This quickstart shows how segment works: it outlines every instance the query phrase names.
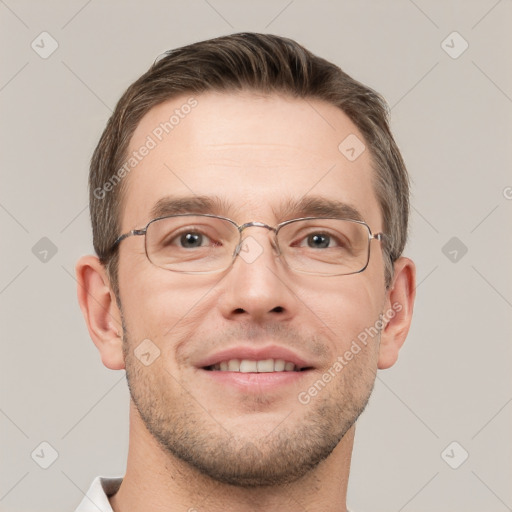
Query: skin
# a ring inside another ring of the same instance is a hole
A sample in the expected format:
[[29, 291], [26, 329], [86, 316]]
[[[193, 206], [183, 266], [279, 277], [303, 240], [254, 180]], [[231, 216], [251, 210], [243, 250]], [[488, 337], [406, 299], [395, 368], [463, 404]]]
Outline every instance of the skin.
[[[381, 242], [372, 240], [369, 266], [361, 273], [331, 278], [294, 273], [274, 254], [268, 230], [252, 227], [243, 233], [259, 242], [264, 252], [251, 264], [238, 257], [230, 269], [214, 275], [185, 275], [158, 268], [146, 260], [143, 236], [130, 237], [120, 244], [119, 282], [121, 313], [104, 269], [95, 256], [83, 256], [77, 264], [78, 298], [91, 336], [107, 369], [126, 369], [130, 392], [130, 443], [126, 475], [119, 491], [109, 499], [115, 512], [162, 511], [295, 511], [300, 510], [345, 511], [347, 487], [356, 420], [366, 405], [378, 370], [393, 366], [410, 327], [415, 295], [415, 265], [403, 256], [395, 264], [394, 280], [386, 290]], [[150, 210], [163, 195], [219, 195], [231, 208], [221, 213], [240, 224], [257, 220], [273, 226], [285, 220], [275, 214], [287, 199], [313, 195], [342, 201], [358, 209], [374, 234], [383, 230], [382, 219], [372, 182], [371, 157], [368, 150], [351, 163], [337, 148], [350, 133], [363, 138], [344, 112], [324, 102], [245, 93], [208, 93], [196, 96], [198, 104], [125, 178], [126, 191], [122, 211], [122, 233], [145, 226], [151, 219]], [[195, 365], [204, 357], [221, 349], [241, 344], [262, 346], [271, 342], [294, 350], [315, 367], [300, 382], [267, 392], [242, 393], [229, 386], [213, 384]], [[307, 405], [296, 398], [323, 375], [361, 333], [395, 304], [402, 306], [385, 325]], [[129, 151], [139, 148], [154, 128], [189, 98], [180, 96], [153, 108], [141, 121], [132, 138]], [[160, 349], [160, 356], [149, 366], [142, 365], [133, 350], [146, 338]]]

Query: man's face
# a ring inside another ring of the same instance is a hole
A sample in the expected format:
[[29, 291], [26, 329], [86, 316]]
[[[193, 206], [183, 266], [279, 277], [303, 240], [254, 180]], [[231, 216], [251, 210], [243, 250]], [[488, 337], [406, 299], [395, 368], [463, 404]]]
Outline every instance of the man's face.
[[[131, 395], [144, 424], [167, 453], [173, 454], [214, 479], [236, 485], [265, 485], [292, 481], [303, 475], [329, 455], [365, 407], [375, 379], [380, 336], [375, 336], [338, 371], [332, 369], [338, 357], [344, 355], [361, 332], [375, 325], [387, 305], [382, 252], [379, 241], [372, 241], [369, 265], [362, 273], [328, 278], [292, 272], [272, 249], [272, 232], [260, 227], [250, 227], [243, 232], [264, 250], [255, 260], [238, 256], [230, 269], [217, 274], [190, 275], [166, 270], [151, 264], [145, 255], [143, 235], [125, 239], [120, 246], [119, 284], [124, 324], [124, 357]], [[222, 200], [223, 209], [214, 213], [231, 218], [239, 225], [256, 220], [274, 226], [283, 221], [303, 216], [301, 211], [284, 211], [284, 207], [307, 197], [340, 201], [358, 210], [374, 234], [382, 230], [382, 219], [373, 187], [369, 150], [364, 151], [355, 161], [349, 161], [337, 147], [351, 133], [363, 138], [342, 111], [323, 102], [243, 93], [210, 93], [196, 96], [197, 104], [125, 178], [127, 187], [122, 210], [122, 232], [144, 227], [151, 219], [150, 210], [163, 197], [216, 196]], [[263, 350], [276, 348], [290, 351], [282, 359], [299, 358], [309, 370], [300, 372], [245, 374], [241, 383], [234, 375], [204, 369], [205, 361], [215, 360], [216, 354], [229, 349]], [[130, 143], [130, 153], [145, 144], [148, 136], [188, 100], [183, 96], [155, 107], [141, 120]], [[133, 352], [147, 338], [160, 350], [160, 356], [146, 367]], [[330, 370], [331, 379], [315, 393], [304, 394]]]

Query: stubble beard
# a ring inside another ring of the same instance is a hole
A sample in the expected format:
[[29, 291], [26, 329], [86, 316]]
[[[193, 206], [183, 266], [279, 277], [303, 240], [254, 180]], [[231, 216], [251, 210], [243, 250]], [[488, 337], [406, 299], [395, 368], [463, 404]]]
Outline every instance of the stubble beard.
[[[286, 485], [302, 478], [329, 456], [366, 407], [374, 385], [376, 372], [363, 358], [356, 364], [347, 365], [324, 389], [306, 405], [300, 404], [295, 396], [288, 410], [283, 410], [282, 420], [276, 421], [276, 427], [262, 437], [246, 435], [239, 429], [231, 431], [224, 426], [222, 419], [208, 412], [209, 406], [201, 401], [201, 397], [194, 397], [189, 384], [177, 381], [161, 363], [145, 367], [134, 355], [135, 341], [130, 337], [123, 317], [123, 351], [125, 362], [127, 382], [132, 400], [146, 428], [166, 454], [185, 463], [195, 470], [217, 482], [243, 488]], [[314, 381], [322, 377], [318, 374]]]

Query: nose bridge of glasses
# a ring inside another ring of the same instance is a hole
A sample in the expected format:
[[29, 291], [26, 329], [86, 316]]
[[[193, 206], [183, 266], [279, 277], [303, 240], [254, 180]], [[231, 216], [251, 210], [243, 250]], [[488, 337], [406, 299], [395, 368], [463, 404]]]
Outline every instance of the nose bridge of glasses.
[[263, 227], [271, 231], [275, 231], [277, 230], [273, 227], [261, 222], [253, 221], [254, 222], [249, 222], [245, 223], [238, 228], [239, 232], [242, 233], [246, 228], [251, 227]]
[[[247, 222], [237, 228], [240, 234], [240, 240], [238, 245], [236, 249], [236, 254], [238, 254], [241, 250], [247, 237], [243, 238], [243, 232], [246, 228], [253, 227], [259, 227], [267, 229], [270, 232], [277, 233], [276, 228], [268, 225], [264, 223], [256, 221], [251, 222]], [[271, 244], [274, 249], [279, 253], [278, 248], [274, 240], [271, 240]]]

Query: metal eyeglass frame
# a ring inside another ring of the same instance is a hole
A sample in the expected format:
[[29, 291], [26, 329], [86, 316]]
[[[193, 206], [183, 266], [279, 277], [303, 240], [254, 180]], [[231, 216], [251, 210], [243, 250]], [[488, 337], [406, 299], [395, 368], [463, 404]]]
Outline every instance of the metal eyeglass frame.
[[147, 252], [147, 245], [145, 239], [144, 246], [147, 259], [155, 266], [164, 270], [181, 273], [192, 274], [209, 274], [218, 273], [226, 270], [232, 266], [242, 247], [242, 232], [249, 227], [262, 227], [274, 232], [276, 237], [272, 245], [278, 252], [279, 257], [282, 253], [278, 244], [277, 235], [281, 228], [291, 223], [306, 220], [320, 220], [325, 219], [349, 221], [365, 226], [368, 231], [368, 246], [366, 263], [362, 269], [353, 272], [338, 274], [329, 274], [305, 271], [295, 269], [289, 265], [285, 257], [284, 260], [287, 266], [293, 271], [312, 275], [327, 276], [337, 276], [357, 274], [362, 272], [367, 268], [370, 258], [370, 242], [374, 239], [384, 243], [384, 239], [390, 239], [389, 235], [381, 232], [373, 234], [370, 228], [366, 222], [347, 218], [333, 217], [305, 217], [288, 220], [278, 224], [274, 227], [258, 221], [248, 222], [240, 226], [234, 221], [226, 217], [211, 214], [189, 213], [184, 214], [176, 214], [159, 217], [150, 220], [144, 228], [132, 230], [119, 236], [112, 245], [109, 252], [112, 254], [123, 240], [129, 237], [146, 235], [148, 229], [151, 224], [157, 221], [168, 218], [194, 216], [215, 218], [227, 221], [236, 227], [240, 235], [240, 238], [232, 257], [230, 264], [224, 268], [212, 271], [203, 272], [199, 271], [183, 271], [170, 269], [157, 265], [151, 261]]

